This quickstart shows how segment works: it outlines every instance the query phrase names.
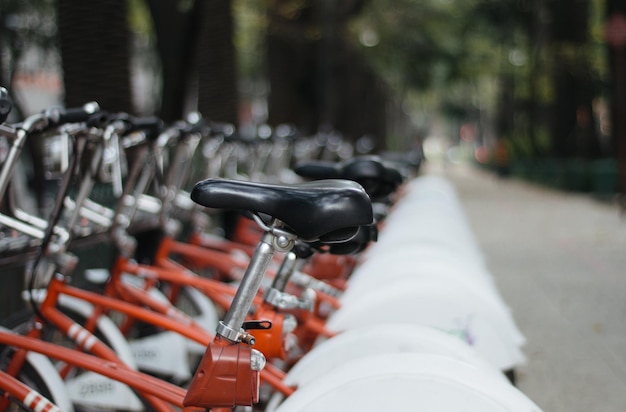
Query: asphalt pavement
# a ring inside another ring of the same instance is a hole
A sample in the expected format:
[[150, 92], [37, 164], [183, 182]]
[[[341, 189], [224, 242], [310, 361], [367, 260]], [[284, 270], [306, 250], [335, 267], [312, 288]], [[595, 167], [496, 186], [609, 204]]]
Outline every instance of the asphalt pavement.
[[502, 296], [511, 308], [516, 322], [528, 340], [524, 350], [528, 362], [518, 369], [518, 387], [547, 412], [626, 412], [626, 218], [612, 202], [595, 200], [591, 195], [562, 192], [512, 178], [498, 179], [495, 175], [468, 165], [450, 165], [443, 167], [428, 165], [424, 172], [444, 175], [453, 183], [472, 229]]

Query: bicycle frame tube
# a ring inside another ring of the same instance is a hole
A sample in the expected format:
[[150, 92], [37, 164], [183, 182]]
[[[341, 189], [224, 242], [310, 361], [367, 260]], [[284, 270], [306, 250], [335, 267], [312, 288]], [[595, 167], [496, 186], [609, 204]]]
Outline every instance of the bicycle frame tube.
[[[199, 246], [188, 245], [176, 241], [165, 235], [158, 251], [155, 264], [162, 267], [140, 265], [125, 259], [118, 259], [113, 273], [123, 272], [144, 275], [149, 272], [149, 276], [176, 286], [189, 286], [200, 290], [215, 303], [226, 310], [230, 307], [234, 290], [231, 286], [218, 281], [197, 276], [195, 273], [191, 272], [184, 267], [168, 258], [168, 250], [176, 250], [186, 257], [185, 252], [192, 252], [194, 258], [201, 260], [203, 256], [203, 248]], [[333, 337], [334, 333], [326, 330], [322, 319], [311, 313], [304, 311], [299, 317], [301, 321], [299, 327], [302, 337], [308, 336], [308, 340], [314, 339], [319, 335], [326, 337]], [[339, 308], [339, 300], [323, 293], [317, 293], [318, 302], [326, 302], [334, 308]], [[266, 310], [271, 308], [264, 304], [261, 296], [255, 296], [252, 303], [257, 307], [265, 307]], [[294, 267], [296, 262], [289, 262], [289, 252], [285, 257], [284, 262], [293, 263]], [[285, 279], [281, 287], [287, 284]], [[275, 281], [281, 281], [276, 276]], [[172, 288], [174, 294], [176, 288]], [[169, 296], [171, 300], [175, 296]]]
[[4, 411], [9, 403], [9, 397], [14, 398], [28, 408], [35, 411], [58, 412], [62, 412], [61, 409], [54, 404], [49, 400], [39, 393], [21, 382], [7, 373], [0, 371], [0, 390], [4, 393], [4, 397], [0, 399], [0, 411]]
[[209, 236], [205, 234], [200, 230], [194, 230], [189, 236], [185, 244], [200, 246], [205, 248], [227, 252], [231, 252], [235, 250], [240, 250], [244, 252], [251, 257], [254, 252], [254, 247], [246, 244], [232, 241], [216, 236]]
[[[135, 274], [141, 276], [145, 276], [149, 279], [154, 279], [178, 285], [190, 286], [201, 291], [210, 291], [206, 294], [212, 299], [217, 298], [222, 300], [226, 309], [229, 305], [234, 293], [233, 288], [220, 282], [205, 278], [202, 278], [190, 272], [171, 262], [171, 267], [167, 269], [137, 264], [121, 257], [117, 261], [110, 279], [116, 279], [118, 274], [125, 273]], [[261, 380], [269, 384], [275, 389], [286, 395], [292, 394], [295, 389], [282, 383], [285, 373], [271, 364], [267, 364], [261, 372]], [[209, 340], [198, 340], [186, 335], [200, 344], [206, 345], [214, 340], [212, 336]], [[254, 305], [262, 305], [262, 299], [257, 295], [254, 299]], [[168, 328], [161, 324], [160, 326]]]
[[237, 278], [236, 272], [244, 272], [247, 266], [249, 259], [243, 259], [233, 256], [230, 252], [215, 249], [211, 249], [201, 246], [178, 241], [169, 236], [164, 236], [162, 240], [156, 255], [156, 261], [158, 265], [166, 261], [170, 255], [177, 255], [182, 257], [185, 262], [193, 266], [202, 267], [207, 267], [217, 270], [220, 274], [224, 274], [231, 278]]
[[[102, 310], [111, 310], [116, 311], [131, 317], [178, 333], [186, 337], [204, 345], [208, 344], [212, 339], [211, 335], [203, 330], [199, 327], [192, 328], [190, 322], [181, 323], [179, 316], [171, 318], [162, 314], [114, 298], [83, 290], [69, 285], [60, 277], [54, 277], [51, 282], [45, 299], [40, 307], [40, 311], [46, 319], [53, 318], [55, 322], [59, 322], [56, 326], [61, 326], [64, 333], [69, 333], [71, 324], [76, 324], [65, 317], [56, 307], [56, 298], [61, 294], [77, 298], [90, 303]], [[61, 319], [67, 319], [63, 322]]]
[[160, 411], [173, 411], [166, 403], [180, 408], [185, 395], [185, 390], [161, 380], [131, 369], [123, 363], [104, 359], [72, 349], [39, 340], [31, 337], [18, 335], [12, 333], [0, 331], [0, 343], [17, 348], [23, 351], [32, 351], [66, 363], [82, 369], [92, 371], [125, 384], [131, 387], [148, 398], [155, 408]]
[[[203, 329], [188, 318], [181, 322], [182, 313], [176, 313], [171, 317], [113, 298], [82, 290], [66, 284], [61, 277], [56, 277], [51, 281], [46, 298], [40, 307], [41, 313], [67, 335], [75, 341], [81, 336], [80, 343], [98, 356], [106, 357], [106, 359], [117, 360], [115, 354], [105, 345], [94, 338], [87, 338], [84, 329], [60, 312], [56, 307], [56, 299], [61, 293], [70, 296], [89, 302], [95, 306], [93, 318], [87, 321], [91, 324], [95, 324], [95, 318], [104, 311], [109, 310], [117, 311], [135, 319], [175, 332], [204, 346], [210, 345], [214, 340], [213, 335]], [[287, 395], [295, 390], [281, 382], [284, 377], [284, 372], [267, 364], [265, 369], [261, 371], [261, 380], [270, 384], [277, 390]], [[141, 294], [143, 299], [152, 299], [153, 304], [162, 306], [160, 302], [155, 301], [146, 294]], [[135, 289], [133, 293], [138, 294], [141, 290]]]
[[[107, 308], [135, 317], [148, 323], [154, 324], [179, 333], [184, 336], [208, 347], [214, 344], [214, 340], [207, 332], [195, 330], [189, 330], [185, 325], [175, 320], [139, 307], [107, 297], [85, 291], [69, 286], [59, 277], [55, 277], [50, 284], [49, 292], [40, 308], [43, 316], [60, 330], [77, 343], [80, 348], [91, 352], [99, 358], [117, 364], [123, 364], [112, 351], [85, 329], [61, 313], [55, 306], [56, 297], [63, 294], [88, 301], [101, 309]], [[293, 393], [295, 389], [282, 383], [285, 373], [269, 364], [260, 373], [261, 380], [269, 384], [277, 390], [287, 396]], [[38, 329], [33, 329], [34, 336], [38, 333]], [[80, 367], [84, 366], [68, 362], [73, 365]], [[96, 315], [101, 312], [95, 310]], [[221, 390], [217, 386], [216, 391]], [[93, 371], [100, 373], [97, 369]]]
[[[185, 269], [173, 262], [169, 261], [167, 262], [163, 261], [162, 265], [168, 267], [161, 267], [139, 264], [119, 256], [112, 270], [112, 276], [117, 276], [118, 273], [128, 273], [149, 279], [156, 279], [176, 285], [182, 285], [196, 288], [204, 293], [222, 308], [227, 309], [229, 306], [235, 293], [235, 289], [231, 286], [215, 280], [200, 277]], [[253, 303], [260, 303], [262, 299], [258, 298]]]
[[[13, 139], [11, 147], [4, 162], [4, 164], [0, 172], [0, 196], [4, 196], [15, 167], [17, 163], [17, 159], [21, 151], [25, 141], [28, 135], [26, 131], [22, 129], [16, 130], [14, 135], [10, 136]], [[3, 133], [5, 136], [7, 133]]]

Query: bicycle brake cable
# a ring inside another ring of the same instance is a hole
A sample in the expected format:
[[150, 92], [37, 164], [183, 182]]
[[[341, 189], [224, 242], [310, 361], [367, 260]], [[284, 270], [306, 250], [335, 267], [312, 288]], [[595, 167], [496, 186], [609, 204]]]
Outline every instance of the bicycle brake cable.
[[60, 219], [61, 214], [63, 210], [63, 200], [68, 190], [78, 165], [78, 160], [82, 154], [82, 149], [85, 145], [79, 145], [76, 139], [70, 135], [74, 155], [70, 157], [68, 167], [59, 187], [58, 195], [58, 199], [54, 202], [54, 206], [51, 212], [48, 220], [48, 224], [44, 233], [39, 251], [35, 257], [31, 267], [28, 288], [29, 301], [36, 316], [44, 322], [48, 322], [39, 309], [34, 296], [35, 283], [37, 276], [37, 268], [46, 253], [51, 242], [55, 227]]

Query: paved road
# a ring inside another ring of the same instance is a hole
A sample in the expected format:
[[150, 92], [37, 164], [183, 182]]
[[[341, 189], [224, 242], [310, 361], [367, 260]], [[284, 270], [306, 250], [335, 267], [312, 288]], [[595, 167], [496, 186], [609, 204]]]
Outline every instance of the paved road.
[[615, 206], [597, 201], [587, 196], [558, 192], [513, 179], [499, 180], [492, 175], [466, 166], [454, 166], [446, 169], [429, 168], [427, 173], [440, 173], [449, 178], [455, 186], [475, 235], [487, 259], [487, 263], [506, 302], [511, 306], [516, 322], [528, 340], [525, 350], [529, 362], [519, 370], [520, 378], [519, 387], [546, 412], [626, 412], [626, 216], [622, 217]]

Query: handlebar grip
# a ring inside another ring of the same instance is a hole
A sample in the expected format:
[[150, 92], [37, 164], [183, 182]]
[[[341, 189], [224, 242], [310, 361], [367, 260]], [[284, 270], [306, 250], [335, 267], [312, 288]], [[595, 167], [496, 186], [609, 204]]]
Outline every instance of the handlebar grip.
[[184, 122], [186, 125], [185, 132], [191, 133], [202, 132], [207, 128], [207, 124], [206, 120], [202, 117], [200, 113], [196, 112], [190, 112], [186, 117]]
[[148, 132], [149, 137], [156, 137], [160, 131], [163, 127], [163, 121], [159, 117], [153, 116], [147, 117], [138, 117], [140, 118], [131, 117], [129, 120], [132, 125], [132, 130], [143, 130]]
[[233, 138], [236, 134], [236, 129], [234, 125], [230, 123], [224, 123], [212, 122], [209, 124], [212, 134], [220, 134], [227, 138]]
[[163, 126], [163, 121], [158, 117], [154, 116], [140, 117], [136, 117], [124, 112], [122, 112], [115, 115], [111, 118], [112, 121], [117, 122], [117, 133], [124, 134], [140, 130], [145, 131], [148, 138], [154, 138], [161, 130]]
[[8, 115], [12, 109], [12, 104], [9, 98], [9, 95], [7, 89], [3, 87], [0, 87], [0, 123], [4, 123], [7, 119]]
[[100, 111], [99, 105], [95, 102], [90, 102], [78, 108], [59, 108], [51, 110], [48, 114], [48, 118], [52, 124], [79, 123], [88, 121], [92, 115]]

